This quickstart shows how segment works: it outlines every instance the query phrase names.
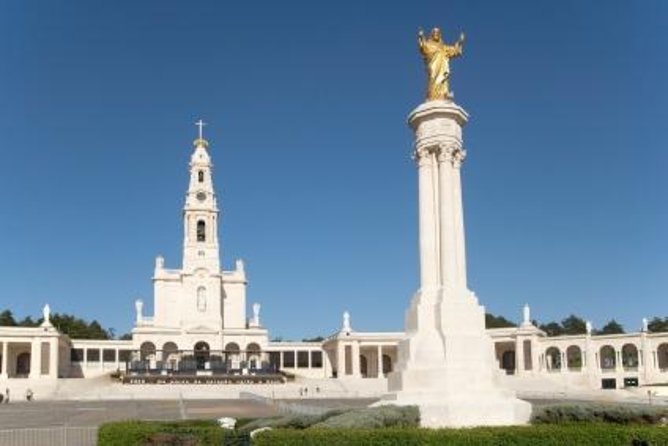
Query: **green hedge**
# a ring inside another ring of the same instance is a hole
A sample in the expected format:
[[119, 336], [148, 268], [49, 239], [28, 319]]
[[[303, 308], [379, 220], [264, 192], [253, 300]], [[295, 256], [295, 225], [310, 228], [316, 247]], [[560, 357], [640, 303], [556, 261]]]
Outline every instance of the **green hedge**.
[[360, 429], [343, 429], [339, 430], [323, 429], [290, 430], [282, 429], [260, 433], [253, 440], [253, 446], [358, 446], [434, 446], [449, 445], [484, 446], [562, 446], [566, 445], [601, 446], [613, 446], [668, 445], [668, 427], [642, 425], [638, 426], [606, 424], [577, 424], [545, 425], [459, 429], [442, 429], [436, 430], [412, 428]]
[[621, 424], [659, 424], [664, 423], [668, 417], [668, 408], [622, 404], [603, 404], [582, 403], [578, 404], [558, 404], [535, 408], [532, 417], [532, 423], [536, 424], [543, 423], [597, 422], [603, 422]]
[[215, 421], [203, 420], [194, 420], [179, 422], [126, 421], [105, 424], [100, 427], [98, 433], [98, 445], [103, 446], [176, 445], [190, 446], [199, 445], [203, 446], [224, 444], [230, 446], [237, 445], [241, 446], [249, 444], [239, 432], [225, 430], [219, 427]]

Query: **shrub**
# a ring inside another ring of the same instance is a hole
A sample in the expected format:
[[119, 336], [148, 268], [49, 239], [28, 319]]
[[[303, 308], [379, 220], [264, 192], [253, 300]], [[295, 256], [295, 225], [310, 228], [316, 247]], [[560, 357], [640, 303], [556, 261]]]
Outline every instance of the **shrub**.
[[191, 420], [179, 422], [164, 422], [130, 421], [110, 423], [102, 425], [98, 432], [98, 445], [103, 446], [163, 445], [183, 446], [233, 444], [248, 444], [242, 435], [237, 432], [224, 430], [217, 426], [216, 421], [202, 420]]
[[492, 427], [457, 429], [429, 429], [407, 428], [367, 429], [313, 429], [297, 430], [283, 429], [262, 432], [253, 439], [253, 446], [317, 446], [321, 445], [336, 446], [439, 446], [443, 445], [490, 446], [561, 446], [565, 445], [598, 446], [663, 445], [668, 444], [668, 428], [657, 426], [632, 426], [608, 424], [580, 424]]
[[241, 428], [244, 432], [249, 432], [256, 429], [264, 427], [279, 428], [304, 429], [309, 427], [326, 419], [342, 413], [342, 410], [333, 410], [321, 415], [289, 415], [277, 417], [265, 418], [260, 418], [244, 424]]
[[408, 427], [415, 427], [419, 426], [419, 409], [415, 406], [395, 406], [389, 405], [369, 408], [356, 409], [345, 412], [338, 415], [328, 417], [324, 420], [314, 425], [313, 428], [336, 428], [340, 429], [361, 428]]
[[636, 423], [645, 424], [656, 424], [662, 422], [662, 419], [668, 415], [668, 410], [664, 408], [656, 408], [647, 406], [591, 404], [563, 404], [535, 408], [532, 417], [532, 423], [536, 424], [549, 423], [594, 422], [603, 422], [621, 424], [632, 424]]

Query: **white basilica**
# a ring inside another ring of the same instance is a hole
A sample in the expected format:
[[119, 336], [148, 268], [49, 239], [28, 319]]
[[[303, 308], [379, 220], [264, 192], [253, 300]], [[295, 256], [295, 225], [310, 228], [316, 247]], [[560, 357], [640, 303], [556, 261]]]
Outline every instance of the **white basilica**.
[[[404, 332], [364, 332], [353, 329], [348, 313], [344, 314], [341, 329], [321, 342], [272, 342], [260, 319], [260, 305], [253, 302], [249, 318], [244, 263], [237, 259], [234, 271], [221, 270], [218, 224], [219, 211], [213, 181], [213, 166], [204, 137], [200, 134], [195, 141], [190, 163], [190, 176], [183, 212], [183, 256], [181, 269], [168, 269], [162, 256], [156, 257], [154, 275], [154, 315], [144, 315], [142, 301], [136, 301], [136, 320], [131, 340], [92, 340], [70, 339], [50, 323], [48, 305], [44, 311], [44, 323], [39, 327], [0, 327], [0, 387], [24, 380], [55, 383], [70, 378], [88, 379], [119, 372], [121, 382], [129, 384], [182, 382], [219, 384], [281, 382], [287, 378], [351, 381], [369, 379], [383, 380], [394, 369], [398, 359], [398, 344], [407, 337]], [[615, 388], [668, 382], [668, 333], [649, 333], [645, 327], [639, 332], [620, 335], [594, 336], [590, 333], [574, 336], [549, 337], [530, 322], [529, 309], [525, 307], [522, 320], [517, 327], [486, 330], [495, 350], [497, 373], [516, 387], [577, 386], [590, 389]]]

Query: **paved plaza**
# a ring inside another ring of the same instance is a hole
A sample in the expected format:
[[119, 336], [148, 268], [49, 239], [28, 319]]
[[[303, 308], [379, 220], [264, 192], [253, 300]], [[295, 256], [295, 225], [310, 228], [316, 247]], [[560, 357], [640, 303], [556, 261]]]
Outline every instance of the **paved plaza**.
[[[240, 399], [230, 400], [141, 400], [119, 401], [62, 401], [0, 404], [0, 430], [8, 429], [39, 428], [58, 426], [98, 426], [106, 422], [131, 419], [152, 420], [211, 419], [227, 416], [237, 418], [269, 417], [279, 415], [279, 411], [275, 406], [256, 401]], [[311, 405], [330, 408], [363, 407], [374, 401], [367, 399], [340, 399], [318, 400], [311, 399], [307, 400], [281, 400], [288, 403], [293, 402], [303, 405]]]

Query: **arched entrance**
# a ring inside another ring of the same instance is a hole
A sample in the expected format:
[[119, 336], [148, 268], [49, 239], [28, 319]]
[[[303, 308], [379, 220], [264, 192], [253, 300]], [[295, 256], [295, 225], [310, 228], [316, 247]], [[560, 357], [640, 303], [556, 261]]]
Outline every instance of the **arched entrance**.
[[546, 350], [545, 356], [546, 362], [546, 366], [548, 371], [556, 371], [560, 370], [562, 365], [561, 362], [561, 353], [558, 347], [551, 347]]
[[228, 369], [236, 370], [241, 368], [240, 348], [238, 344], [234, 342], [231, 342], [225, 345], [224, 353]]
[[633, 344], [625, 344], [622, 348], [622, 364], [625, 369], [637, 369], [639, 362], [639, 355], [638, 348]]
[[154, 344], [151, 342], [146, 342], [142, 343], [140, 347], [140, 358], [142, 361], [155, 358], [154, 357], [156, 352], [156, 348]]
[[31, 354], [27, 352], [23, 352], [18, 355], [16, 359], [16, 374], [20, 376], [25, 375], [29, 375], [31, 368]]
[[502, 355], [501, 362], [502, 368], [507, 372], [505, 373], [510, 375], [514, 373], [516, 364], [516, 354], [514, 350], [506, 350]]
[[616, 365], [616, 354], [614, 348], [611, 346], [607, 345], [600, 348], [599, 352], [600, 358], [600, 368], [604, 370], [608, 370], [615, 369]]
[[248, 365], [249, 369], [253, 370], [256, 369], [261, 368], [261, 350], [260, 346], [256, 343], [251, 343], [247, 345], [246, 350]]
[[575, 345], [570, 345], [566, 350], [566, 354], [567, 366], [569, 370], [578, 370], [582, 368], [582, 352], [579, 346]]
[[162, 360], [167, 364], [168, 368], [172, 369], [176, 369], [176, 364], [178, 360], [178, 349], [177, 345], [173, 342], [166, 342], [162, 348]]
[[195, 343], [194, 349], [194, 353], [196, 364], [197, 370], [203, 370], [206, 368], [206, 364], [209, 360], [210, 351], [209, 344], [203, 341]]
[[668, 343], [663, 343], [658, 346], [657, 351], [657, 360], [659, 369], [663, 371], [664, 370], [668, 369]]

